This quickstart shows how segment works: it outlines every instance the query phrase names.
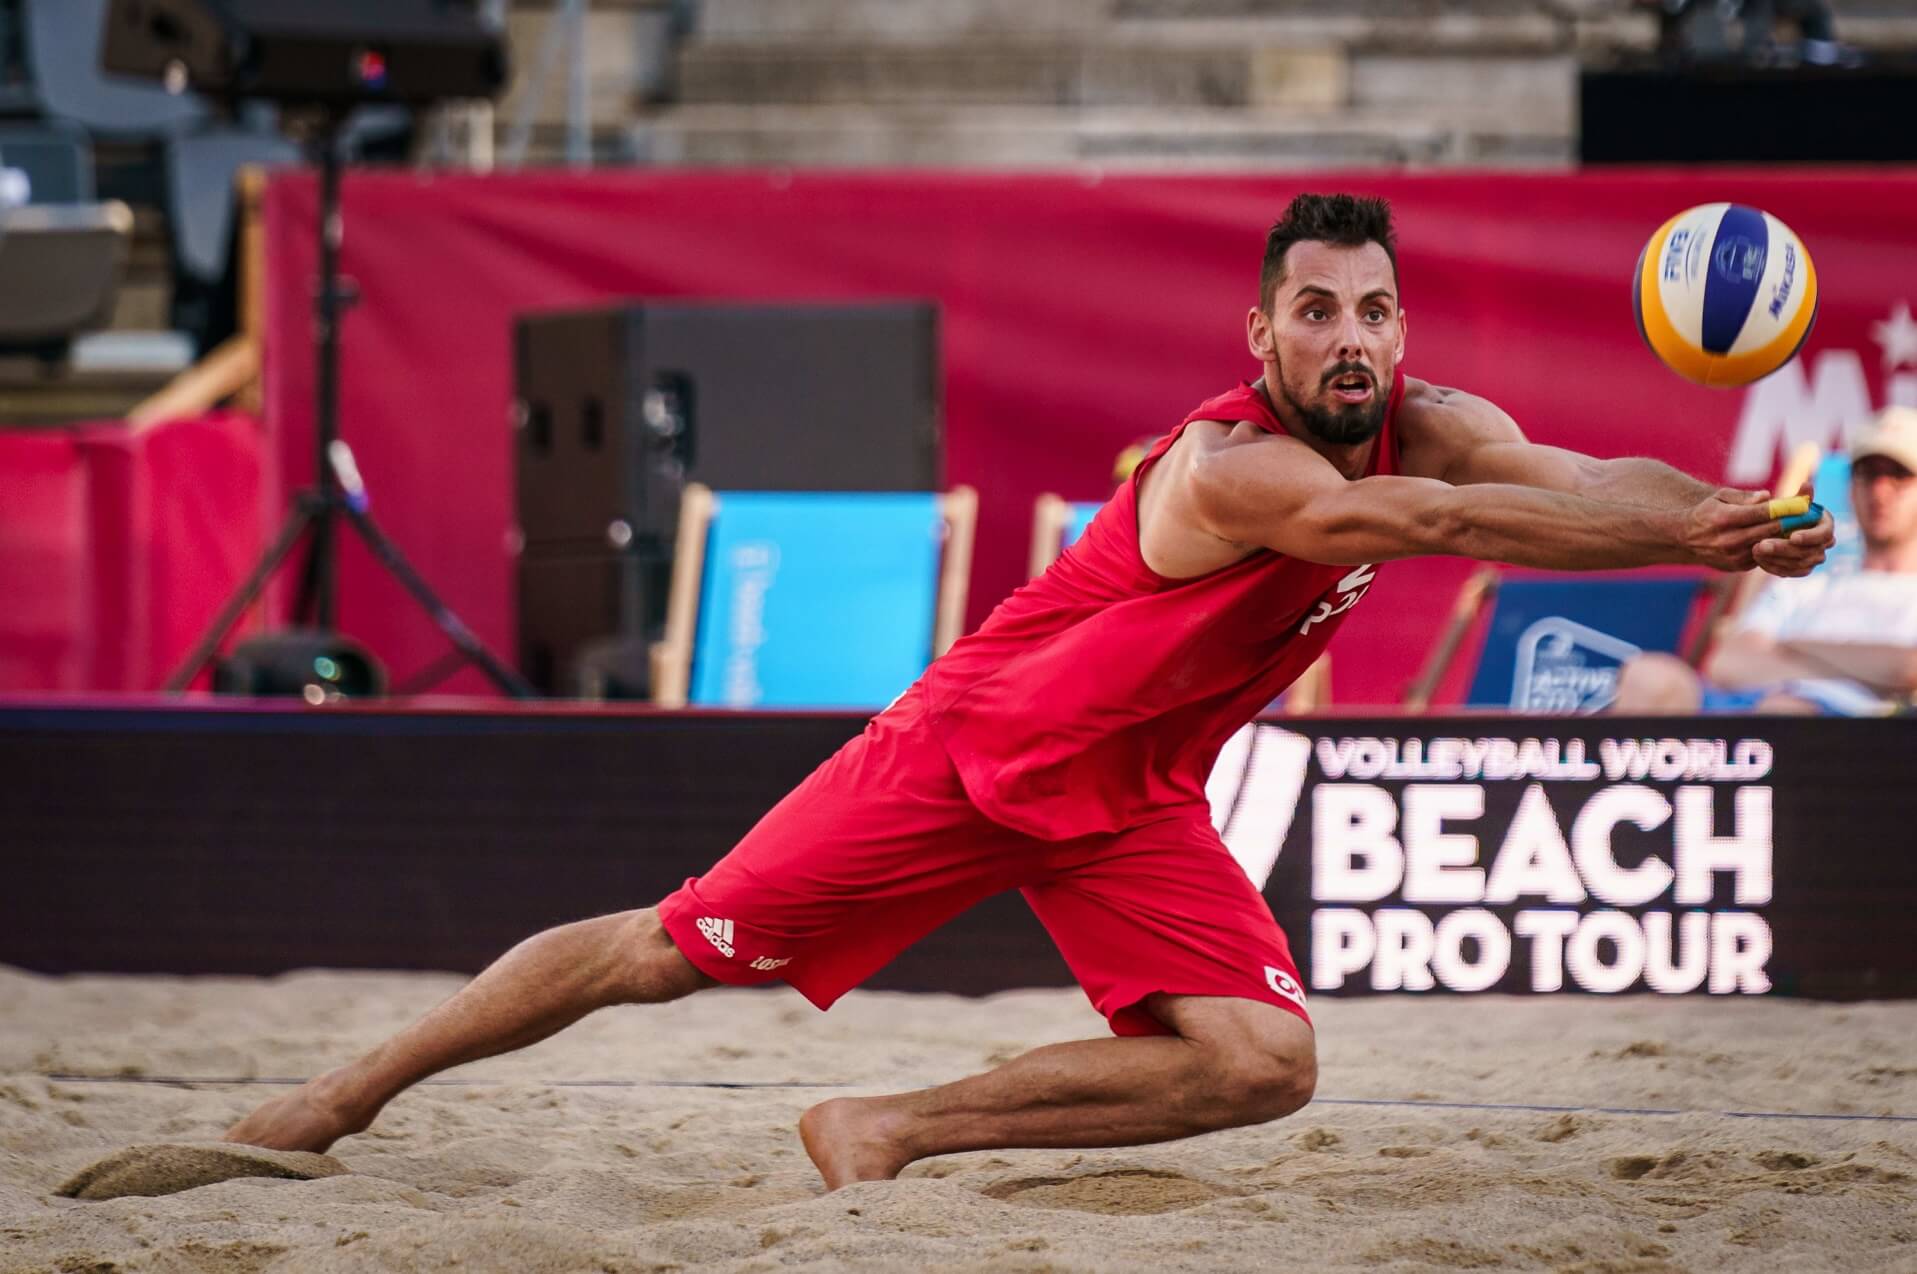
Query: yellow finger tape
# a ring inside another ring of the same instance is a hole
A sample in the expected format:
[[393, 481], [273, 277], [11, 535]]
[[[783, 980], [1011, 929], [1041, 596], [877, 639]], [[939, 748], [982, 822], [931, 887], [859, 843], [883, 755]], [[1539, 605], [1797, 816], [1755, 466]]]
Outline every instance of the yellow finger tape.
[[1810, 497], [1802, 495], [1792, 497], [1773, 499], [1769, 502], [1768, 509], [1769, 516], [1773, 519], [1781, 519], [1806, 513], [1810, 506]]

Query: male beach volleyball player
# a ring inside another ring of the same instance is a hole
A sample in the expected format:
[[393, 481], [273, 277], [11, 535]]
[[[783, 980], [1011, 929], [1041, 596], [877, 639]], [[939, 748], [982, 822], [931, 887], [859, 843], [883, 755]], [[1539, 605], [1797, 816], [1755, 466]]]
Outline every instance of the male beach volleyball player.
[[1074, 547], [933, 665], [921, 680], [772, 810], [728, 856], [655, 906], [554, 928], [522, 942], [441, 1006], [365, 1056], [261, 1107], [227, 1132], [231, 1141], [315, 1151], [364, 1128], [401, 1090], [442, 1069], [530, 1044], [609, 1004], [665, 1002], [713, 985], [786, 981], [824, 1008], [919, 937], [989, 894], [1020, 888], [1116, 1037], [1042, 1047], [981, 1075], [915, 1093], [830, 1100], [805, 1112], [799, 1131], [828, 1187], [891, 1176], [923, 1156], [980, 1149], [1113, 1146], [1164, 1140], [1281, 1117], [1309, 1101], [1316, 1077], [1313, 1031], [1284, 934], [1212, 828], [1203, 786], [1222, 743], [1312, 663], [1387, 560], [1437, 552], [1560, 570], [1684, 563], [1797, 576], [1817, 565], [1832, 537], [1829, 522], [1783, 537], [1762, 493], [1715, 489], [1649, 459], [1598, 460], [1526, 442], [1513, 421], [1486, 400], [1402, 376], [1405, 337], [1389, 208], [1382, 200], [1300, 195], [1271, 230], [1247, 337], [1263, 377], [1208, 401], [1155, 447]]

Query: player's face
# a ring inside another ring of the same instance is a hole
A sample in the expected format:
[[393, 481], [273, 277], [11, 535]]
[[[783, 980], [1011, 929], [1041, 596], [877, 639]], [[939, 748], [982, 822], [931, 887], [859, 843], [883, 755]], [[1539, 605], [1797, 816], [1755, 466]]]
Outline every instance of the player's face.
[[1886, 456], [1867, 456], [1855, 462], [1852, 469], [1852, 498], [1861, 537], [1870, 548], [1902, 547], [1917, 540], [1917, 476], [1904, 466]]
[[1405, 324], [1391, 262], [1381, 245], [1369, 242], [1352, 247], [1307, 240], [1293, 245], [1286, 254], [1284, 275], [1275, 286], [1268, 313], [1255, 308], [1248, 319], [1251, 351], [1267, 365], [1267, 386], [1293, 418], [1326, 443], [1349, 446], [1370, 440], [1380, 430], [1395, 371], [1404, 351]]

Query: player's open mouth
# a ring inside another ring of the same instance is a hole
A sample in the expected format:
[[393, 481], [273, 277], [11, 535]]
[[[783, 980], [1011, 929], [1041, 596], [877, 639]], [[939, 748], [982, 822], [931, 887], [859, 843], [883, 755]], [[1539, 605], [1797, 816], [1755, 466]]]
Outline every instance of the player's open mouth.
[[1372, 392], [1372, 384], [1369, 377], [1359, 374], [1351, 374], [1339, 378], [1333, 381], [1330, 387], [1333, 397], [1344, 403], [1361, 403], [1370, 399]]

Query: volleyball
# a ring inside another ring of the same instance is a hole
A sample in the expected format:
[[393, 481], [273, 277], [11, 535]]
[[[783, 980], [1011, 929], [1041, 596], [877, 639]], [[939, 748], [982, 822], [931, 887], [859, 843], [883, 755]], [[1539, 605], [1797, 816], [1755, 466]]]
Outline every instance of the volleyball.
[[1810, 257], [1800, 239], [1778, 219], [1758, 209], [1734, 203], [1714, 203], [1690, 208], [1669, 219], [1653, 234], [1641, 254], [1633, 280], [1633, 304], [1639, 332], [1650, 349], [1673, 371], [1698, 384], [1721, 387], [1745, 385], [1779, 369], [1799, 351], [1813, 326], [1817, 309], [1817, 279]]

